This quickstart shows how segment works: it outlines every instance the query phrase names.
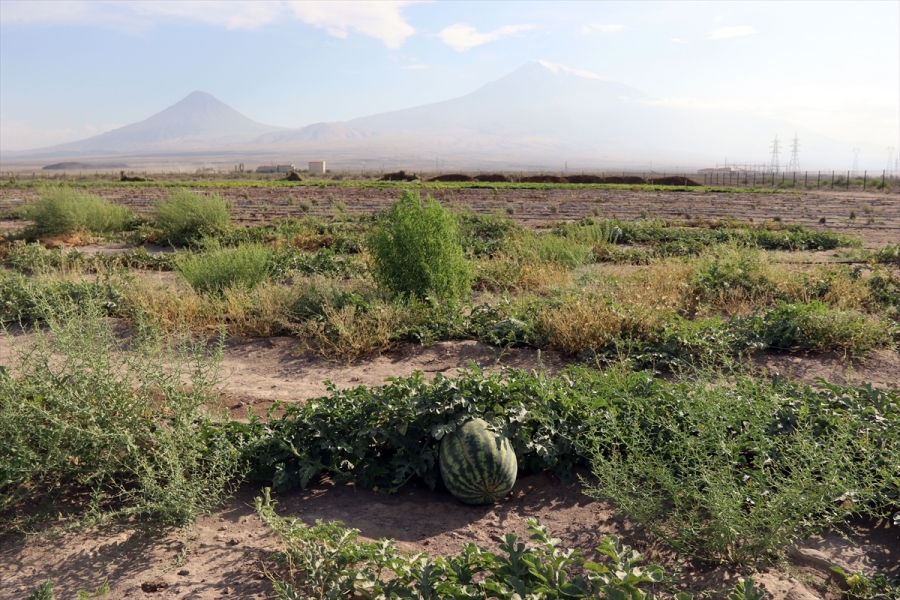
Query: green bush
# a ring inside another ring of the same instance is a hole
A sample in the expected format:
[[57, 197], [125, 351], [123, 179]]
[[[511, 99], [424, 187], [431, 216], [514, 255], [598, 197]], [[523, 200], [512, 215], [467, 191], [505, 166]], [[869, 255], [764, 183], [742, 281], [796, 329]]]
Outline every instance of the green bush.
[[653, 386], [653, 392], [620, 399], [613, 406], [599, 408], [593, 419], [598, 425], [592, 464], [597, 483], [591, 485], [589, 495], [613, 500], [620, 511], [681, 554], [711, 561], [749, 563], [777, 555], [790, 543], [860, 514], [883, 518], [900, 509], [900, 479], [896, 470], [900, 460], [900, 412], [897, 393], [870, 388], [830, 386], [820, 381], [821, 389], [741, 376], [723, 385], [704, 378], [687, 384]]
[[99, 302], [49, 302], [38, 294], [31, 299], [41, 312], [46, 328], [36, 329], [25, 343], [11, 339], [13, 350], [7, 371], [0, 369], [0, 506], [0, 522], [14, 527], [39, 517], [58, 519], [62, 515], [90, 521], [117, 517], [147, 520], [159, 525], [182, 525], [223, 501], [232, 482], [241, 478], [241, 453], [212, 427], [212, 420], [204, 406], [215, 399], [220, 346], [210, 356], [205, 344], [195, 345], [188, 334], [170, 336], [142, 327], [128, 340], [118, 337]]
[[759, 334], [761, 347], [777, 350], [789, 350], [794, 349], [820, 351], [840, 350], [858, 356], [863, 355], [873, 348], [890, 346], [893, 342], [894, 327], [887, 321], [863, 314], [857, 311], [832, 309], [817, 300], [806, 304], [781, 302], [774, 308], [747, 320], [748, 326]]
[[112, 205], [106, 200], [97, 195], [66, 187], [51, 187], [41, 190], [39, 198], [36, 202], [22, 206], [17, 215], [34, 223], [28, 229], [29, 234], [37, 236], [55, 235], [71, 233], [84, 233], [105, 234], [124, 231], [130, 227], [134, 220], [133, 214], [125, 207]]
[[172, 192], [168, 199], [157, 206], [155, 214], [155, 221], [158, 228], [162, 230], [162, 239], [171, 245], [185, 245], [198, 243], [205, 237], [215, 237], [227, 234], [231, 227], [231, 206], [218, 194], [201, 195], [185, 190], [177, 190]]
[[456, 218], [429, 196], [422, 203], [418, 192], [404, 191], [385, 217], [379, 220], [369, 237], [368, 244], [372, 258], [373, 274], [377, 282], [392, 293], [420, 297], [433, 296], [439, 299], [464, 297], [469, 293], [475, 272], [465, 258], [460, 240]]
[[201, 253], [184, 253], [176, 258], [176, 269], [194, 289], [201, 292], [220, 293], [228, 288], [237, 287], [251, 289], [269, 278], [272, 268], [272, 249], [257, 245], [245, 245], [234, 248], [217, 248]]

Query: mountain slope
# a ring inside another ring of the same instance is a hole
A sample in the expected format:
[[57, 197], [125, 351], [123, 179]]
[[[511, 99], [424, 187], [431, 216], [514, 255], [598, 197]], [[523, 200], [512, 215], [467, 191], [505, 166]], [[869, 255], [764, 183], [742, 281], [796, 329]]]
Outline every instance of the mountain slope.
[[659, 165], [705, 165], [720, 158], [758, 163], [767, 161], [771, 140], [777, 133], [784, 142], [797, 132], [804, 144], [803, 157], [807, 164], [836, 165], [850, 155], [849, 146], [784, 122], [741, 112], [684, 107], [654, 100], [638, 89], [588, 73], [541, 61], [532, 61], [506, 76], [485, 85], [469, 94], [446, 101], [363, 117], [340, 123], [319, 124], [298, 130], [266, 135], [253, 141], [253, 147], [277, 146], [285, 151], [314, 151], [317, 155], [378, 157], [391, 156], [400, 159], [433, 160], [437, 157], [452, 159], [455, 164], [473, 164], [490, 159], [514, 163], [559, 164], [568, 161], [598, 165], [645, 166], [652, 160]]
[[143, 121], [116, 129], [87, 139], [16, 154], [36, 156], [41, 155], [53, 156], [130, 153], [141, 152], [177, 152], [189, 150], [202, 150], [229, 145], [241, 144], [268, 132], [278, 131], [282, 128], [262, 124], [252, 120], [205, 92], [195, 91], [180, 101]]

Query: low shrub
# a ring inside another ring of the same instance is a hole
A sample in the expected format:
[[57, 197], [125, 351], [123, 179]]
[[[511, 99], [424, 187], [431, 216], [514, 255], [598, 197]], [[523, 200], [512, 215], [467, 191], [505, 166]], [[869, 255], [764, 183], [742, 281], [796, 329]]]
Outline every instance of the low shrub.
[[761, 345], [767, 349], [780, 350], [844, 351], [856, 356], [864, 355], [873, 348], [891, 346], [897, 329], [884, 320], [852, 310], [831, 309], [822, 302], [814, 301], [807, 304], [796, 304], [781, 302], [774, 308], [749, 318], [746, 324], [760, 336]]
[[524, 229], [514, 221], [506, 217], [498, 216], [481, 215], [469, 212], [465, 212], [456, 214], [460, 235], [461, 243], [466, 254], [472, 257], [487, 257], [492, 256], [503, 249], [509, 240], [523, 233]]
[[164, 336], [154, 329], [140, 328], [129, 340], [118, 337], [99, 302], [64, 302], [53, 305], [38, 295], [33, 297], [47, 329], [36, 329], [26, 341], [10, 340], [14, 349], [7, 370], [0, 370], [0, 491], [0, 520], [13, 527], [34, 519], [67, 517], [90, 520], [133, 518], [164, 526], [188, 524], [196, 515], [217, 506], [227, 494], [231, 484], [241, 478], [241, 453], [223, 436], [218, 434], [204, 405], [214, 399], [221, 345], [209, 356], [207, 347], [194, 345], [189, 336]]
[[120, 269], [128, 268], [154, 270], [173, 270], [175, 255], [170, 253], [150, 253], [143, 247], [131, 249], [118, 254], [90, 254], [81, 252], [75, 248], [65, 249], [61, 248], [49, 249], [38, 243], [27, 243], [23, 240], [16, 240], [6, 250], [2, 258], [3, 264], [19, 272], [30, 275], [49, 274], [76, 274], [97, 273], [108, 274]]
[[574, 269], [593, 262], [592, 246], [571, 237], [563, 237], [550, 233], [520, 235], [514, 242], [509, 245], [508, 254], [527, 264], [544, 263], [554, 264], [569, 269]]
[[161, 231], [162, 240], [171, 245], [185, 245], [196, 244], [206, 237], [214, 238], [228, 233], [231, 227], [231, 206], [218, 194], [202, 195], [181, 189], [172, 192], [168, 198], [157, 206], [155, 212], [155, 224]]
[[463, 254], [456, 218], [429, 196], [422, 202], [417, 192], [404, 191], [386, 215], [376, 223], [367, 242], [371, 254], [373, 275], [378, 283], [391, 293], [415, 296], [421, 298], [432, 295], [439, 299], [459, 298], [469, 295], [474, 272]]
[[113, 205], [98, 195], [67, 187], [60, 186], [42, 189], [38, 200], [19, 209], [18, 216], [33, 222], [26, 233], [33, 236], [45, 236], [78, 233], [106, 234], [124, 231], [133, 225], [134, 215], [125, 207]]
[[800, 385], [742, 377], [724, 385], [705, 380], [688, 384], [654, 386], [653, 392], [624, 400], [595, 414], [598, 432], [592, 465], [597, 482], [589, 485], [589, 495], [613, 500], [620, 511], [681, 554], [703, 560], [748, 563], [775, 556], [792, 542], [857, 515], [886, 517], [900, 508], [900, 482], [896, 466], [900, 461], [898, 393], [870, 388], [832, 386], [820, 381], [818, 390]]
[[232, 248], [214, 248], [202, 253], [183, 253], [176, 258], [176, 269], [195, 290], [208, 293], [220, 293], [229, 288], [241, 288], [250, 289], [267, 280], [273, 269], [272, 259], [273, 253], [271, 249], [256, 245], [245, 245]]
[[55, 280], [45, 281], [26, 277], [18, 273], [0, 271], [0, 324], [12, 323], [31, 324], [44, 322], [48, 314], [52, 315], [57, 308], [69, 305], [95, 305], [101, 308], [107, 315], [115, 313], [119, 308], [123, 299], [123, 294], [119, 286], [110, 280], [81, 281]]

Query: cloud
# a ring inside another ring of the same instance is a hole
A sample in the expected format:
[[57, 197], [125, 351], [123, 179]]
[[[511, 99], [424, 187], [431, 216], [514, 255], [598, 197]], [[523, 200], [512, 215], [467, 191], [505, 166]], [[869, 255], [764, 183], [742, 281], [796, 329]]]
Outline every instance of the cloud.
[[294, 14], [305, 23], [324, 29], [331, 35], [344, 39], [351, 30], [380, 40], [389, 48], [395, 49], [400, 47], [407, 37], [411, 36], [415, 30], [404, 18], [401, 13], [402, 8], [416, 2], [406, 1], [357, 1], [337, 2], [321, 1], [317, 2], [301, 1], [288, 2]]
[[534, 29], [534, 25], [526, 24], [504, 26], [486, 33], [480, 33], [474, 28], [464, 23], [458, 23], [445, 28], [438, 34], [442, 41], [456, 50], [461, 52], [486, 43], [495, 41], [512, 36], [522, 31]]
[[689, 44], [690, 42], [686, 40], [679, 38], [673, 38], [669, 40], [674, 43], [683, 44]]
[[162, 0], [134, 0], [130, 2], [107, 2], [82, 0], [29, 2], [13, 0], [3, 0], [0, 21], [28, 23], [45, 22], [84, 25], [102, 25], [135, 29], [166, 19], [180, 19], [197, 21], [229, 29], [241, 29], [252, 30], [293, 17], [308, 25], [325, 30], [329, 35], [344, 39], [352, 32], [376, 38], [392, 49], [400, 47], [415, 31], [402, 15], [402, 8], [418, 2], [413, 0], [389, 1], [356, 1], [334, 2], [318, 0], [311, 1], [265, 0], [220, 0], [171, 2]]
[[613, 33], [623, 31], [627, 29], [626, 25], [616, 24], [587, 24], [582, 27], [581, 31], [585, 34], [596, 33]]
[[401, 69], [408, 70], [420, 70], [428, 68], [424, 65], [418, 64], [414, 64], [412, 65], [404, 65], [400, 67]]
[[752, 26], [737, 26], [735, 27], [724, 27], [713, 31], [707, 39], [712, 40], [719, 40], [746, 36], [758, 33]]

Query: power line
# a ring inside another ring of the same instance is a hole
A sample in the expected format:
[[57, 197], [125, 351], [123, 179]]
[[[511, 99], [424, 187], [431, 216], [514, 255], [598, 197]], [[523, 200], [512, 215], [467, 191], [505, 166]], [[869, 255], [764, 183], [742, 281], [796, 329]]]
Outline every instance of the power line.
[[792, 141], [790, 163], [789, 161], [787, 171], [800, 172], [799, 150], [800, 145], [798, 137], [795, 131], [795, 135]]
[[780, 143], [776, 133], [776, 135], [771, 147], [772, 149], [772, 155], [771, 159], [770, 168], [772, 172], [776, 172], [780, 171], [779, 155], [780, 151]]

